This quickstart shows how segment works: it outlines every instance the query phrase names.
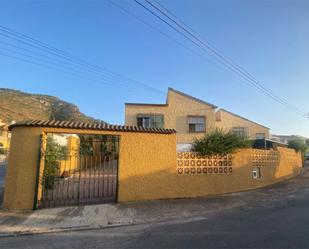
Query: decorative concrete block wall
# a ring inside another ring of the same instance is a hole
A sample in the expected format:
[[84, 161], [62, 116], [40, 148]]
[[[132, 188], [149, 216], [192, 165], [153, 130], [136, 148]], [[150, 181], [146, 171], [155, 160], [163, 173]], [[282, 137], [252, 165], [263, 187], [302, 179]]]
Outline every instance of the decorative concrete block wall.
[[[107, 130], [81, 129], [49, 127], [28, 127], [19, 126], [12, 129], [12, 140], [6, 180], [4, 199], [4, 208], [21, 210], [34, 208], [36, 199], [41, 197], [37, 193], [40, 188], [38, 179], [42, 173], [40, 161], [41, 135], [45, 133], [57, 132], [61, 133], [96, 134], [116, 135], [120, 137], [119, 147], [118, 186], [117, 190], [118, 202], [178, 198], [189, 198], [241, 191], [258, 188], [288, 179], [297, 175], [301, 172], [302, 162], [301, 154], [289, 149], [280, 147], [276, 150], [261, 150], [245, 149], [231, 155], [221, 156], [203, 157], [191, 152], [176, 153], [176, 136], [175, 132], [153, 131], [133, 131]], [[257, 180], [253, 178], [253, 170], [259, 169], [260, 176]]]

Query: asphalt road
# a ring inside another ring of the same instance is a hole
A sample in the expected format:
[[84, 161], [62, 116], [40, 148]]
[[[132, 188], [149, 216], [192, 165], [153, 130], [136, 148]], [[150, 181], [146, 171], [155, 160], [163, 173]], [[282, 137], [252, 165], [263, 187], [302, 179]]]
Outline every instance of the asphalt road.
[[167, 223], [158, 225], [144, 225], [110, 229], [57, 234], [51, 234], [0, 239], [0, 248], [309, 248], [309, 231], [308, 227], [309, 221], [308, 209], [309, 205], [309, 200], [307, 198], [300, 200], [296, 199], [283, 205], [266, 208], [260, 208], [253, 210], [235, 210], [207, 219], [196, 220], [171, 224]]
[[[67, 233], [61, 233], [4, 238], [0, 239], [0, 248], [281, 248], [309, 248], [309, 191], [308, 176], [299, 176], [300, 180], [297, 180], [277, 185], [262, 191], [270, 191], [274, 193], [273, 200], [261, 203], [256, 200], [254, 204], [250, 203], [242, 207], [221, 211], [215, 214], [205, 217], [199, 217], [189, 220], [181, 220], [170, 222], [114, 228], [99, 230], [83, 231]], [[286, 191], [287, 189], [291, 190], [296, 189], [292, 192]]]

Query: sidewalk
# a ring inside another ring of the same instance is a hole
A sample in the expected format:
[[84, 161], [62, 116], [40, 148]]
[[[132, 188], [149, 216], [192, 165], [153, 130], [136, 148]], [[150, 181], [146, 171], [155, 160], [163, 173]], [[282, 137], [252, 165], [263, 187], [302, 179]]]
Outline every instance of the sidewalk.
[[125, 225], [153, 223], [178, 219], [184, 219], [198, 217], [207, 217], [232, 208], [241, 208], [250, 209], [260, 206], [268, 206], [278, 201], [285, 202], [289, 198], [295, 198], [300, 195], [309, 190], [309, 173], [307, 169], [304, 169], [302, 174], [296, 178], [264, 188], [256, 190], [244, 192], [204, 198], [150, 201], [121, 204], [106, 204], [75, 207], [68, 207], [45, 209], [24, 213], [9, 212], [4, 210], [0, 211], [0, 237], [27, 234], [52, 232], [76, 230], [87, 229], [97, 229]]

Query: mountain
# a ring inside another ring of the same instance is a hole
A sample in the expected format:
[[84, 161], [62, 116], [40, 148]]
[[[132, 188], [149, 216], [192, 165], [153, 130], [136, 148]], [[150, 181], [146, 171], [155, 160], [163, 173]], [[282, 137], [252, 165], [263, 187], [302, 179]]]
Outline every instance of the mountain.
[[75, 105], [64, 101], [56, 97], [47, 95], [35, 94], [26, 93], [21, 91], [10, 89], [0, 88], [0, 118], [3, 122], [8, 123], [12, 121], [17, 121], [33, 119], [42, 120], [53, 120], [51, 119], [60, 120], [80, 121], [85, 122], [104, 122], [87, 116], [80, 112], [79, 108]]

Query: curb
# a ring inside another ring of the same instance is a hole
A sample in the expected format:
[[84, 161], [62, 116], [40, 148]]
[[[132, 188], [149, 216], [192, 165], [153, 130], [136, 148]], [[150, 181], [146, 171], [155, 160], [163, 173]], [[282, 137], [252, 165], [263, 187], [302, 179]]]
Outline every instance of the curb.
[[81, 231], [92, 230], [100, 230], [104, 229], [111, 228], [126, 226], [135, 225], [140, 225], [138, 224], [113, 224], [109, 225], [89, 226], [88, 225], [84, 226], [68, 227], [56, 229], [39, 230], [20, 232], [16, 232], [0, 233], [0, 239], [2, 238], [15, 237], [26, 236], [44, 234], [54, 233], [67, 232]]
[[[122, 227], [133, 226], [144, 225], [149, 224], [148, 220], [143, 222], [137, 223], [126, 223], [114, 224], [104, 225], [90, 226], [90, 225], [71, 227], [67, 227], [56, 229], [37, 230], [21, 232], [16, 232], [0, 233], [0, 239], [3, 238], [15, 237], [26, 236], [55, 233], [68, 232], [83, 231], [92, 230], [100, 230], [112, 228]], [[208, 219], [204, 216], [198, 215], [194, 216], [177, 218], [162, 220], [152, 221], [152, 224], [159, 224], [164, 223], [173, 222], [181, 220], [185, 222], [197, 219], [200, 220], [201, 218], [204, 219]]]

